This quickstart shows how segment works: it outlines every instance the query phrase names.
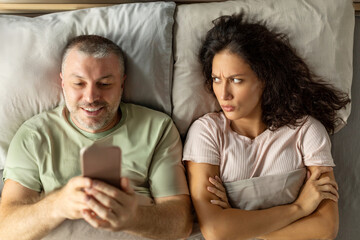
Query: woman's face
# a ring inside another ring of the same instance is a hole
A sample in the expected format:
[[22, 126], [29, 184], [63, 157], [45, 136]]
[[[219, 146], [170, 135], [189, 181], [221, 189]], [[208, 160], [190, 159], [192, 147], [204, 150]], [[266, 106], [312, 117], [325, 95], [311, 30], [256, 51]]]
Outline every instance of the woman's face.
[[215, 55], [213, 59], [212, 69], [213, 89], [217, 99], [226, 117], [230, 120], [234, 121], [243, 119], [252, 120], [261, 120], [261, 98], [263, 91], [263, 83], [260, 81], [255, 73], [247, 63], [239, 56], [227, 50], [223, 50]]

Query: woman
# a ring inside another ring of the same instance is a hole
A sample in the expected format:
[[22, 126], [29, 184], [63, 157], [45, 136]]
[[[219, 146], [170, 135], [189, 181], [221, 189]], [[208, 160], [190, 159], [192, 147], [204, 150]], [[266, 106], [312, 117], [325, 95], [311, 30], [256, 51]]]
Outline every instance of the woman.
[[[268, 30], [262, 23], [249, 23], [241, 15], [224, 16], [214, 21], [214, 26], [208, 33], [200, 51], [200, 57], [207, 86], [214, 94], [222, 109], [220, 113], [210, 113], [195, 121], [188, 133], [185, 145], [183, 158], [187, 168], [189, 184], [193, 203], [197, 214], [201, 230], [206, 239], [244, 239], [256, 237], [270, 239], [308, 239], [335, 238], [338, 230], [338, 192], [332, 169], [334, 165], [330, 150], [330, 141], [327, 132], [332, 133], [339, 120], [336, 116], [336, 111], [344, 107], [350, 101], [347, 95], [333, 88], [311, 73], [302, 59], [297, 56], [284, 35]], [[303, 183], [307, 169], [309, 178]], [[226, 194], [222, 181], [226, 187]]]

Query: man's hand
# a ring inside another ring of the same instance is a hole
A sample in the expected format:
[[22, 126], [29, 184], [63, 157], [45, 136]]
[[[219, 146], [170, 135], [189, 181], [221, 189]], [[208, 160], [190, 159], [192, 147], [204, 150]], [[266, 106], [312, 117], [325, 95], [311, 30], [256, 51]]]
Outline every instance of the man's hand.
[[189, 236], [192, 228], [191, 203], [188, 195], [179, 195], [155, 198], [153, 203], [150, 201], [140, 203], [141, 199], [134, 191], [130, 185], [128, 178], [121, 178], [121, 189], [112, 186], [100, 181], [92, 180], [92, 186], [84, 189], [87, 196], [87, 209], [82, 211], [82, 218], [94, 227], [112, 231], [122, 231], [144, 237], [158, 239], [177, 239]]
[[88, 208], [86, 200], [87, 195], [82, 189], [90, 187], [92, 182], [89, 178], [79, 177], [74, 177], [62, 188], [45, 196], [36, 191], [23, 186], [17, 182], [10, 179], [6, 180], [4, 187], [0, 208], [0, 239], [19, 239], [19, 235], [23, 239], [40, 239], [62, 223], [66, 218], [73, 219], [82, 218], [82, 210]]
[[83, 210], [88, 209], [87, 201], [88, 197], [83, 189], [90, 188], [92, 184], [92, 180], [84, 177], [79, 176], [71, 179], [69, 181], [62, 189], [54, 193], [54, 198], [56, 209], [56, 215], [64, 219], [79, 219], [83, 217], [82, 212]]
[[101, 228], [113, 231], [118, 231], [130, 228], [133, 224], [137, 215], [138, 205], [137, 197], [134, 191], [131, 187], [127, 178], [121, 178], [121, 190], [102, 182], [94, 180], [91, 187], [84, 189], [87, 195], [86, 201], [88, 210], [82, 211], [82, 215], [85, 220], [94, 227]]

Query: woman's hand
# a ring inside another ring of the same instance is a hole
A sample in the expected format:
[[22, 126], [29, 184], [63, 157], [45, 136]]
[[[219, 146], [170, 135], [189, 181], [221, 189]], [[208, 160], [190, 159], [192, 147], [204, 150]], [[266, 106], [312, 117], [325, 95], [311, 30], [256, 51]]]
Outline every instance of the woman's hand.
[[333, 168], [329, 167], [322, 167], [314, 170], [311, 175], [307, 180], [304, 185], [297, 199], [294, 203], [299, 206], [306, 216], [310, 214], [315, 211], [322, 200], [327, 199], [337, 202], [339, 197], [338, 190], [338, 185], [334, 180], [329, 177], [324, 177], [320, 178], [323, 173], [331, 172]]
[[221, 180], [218, 176], [215, 176], [215, 178], [210, 177], [209, 180], [209, 182], [215, 187], [207, 187], [207, 190], [212, 193], [216, 195], [219, 199], [214, 199], [210, 201], [212, 204], [217, 205], [223, 208], [224, 209], [231, 208], [230, 204], [229, 204], [225, 189]]

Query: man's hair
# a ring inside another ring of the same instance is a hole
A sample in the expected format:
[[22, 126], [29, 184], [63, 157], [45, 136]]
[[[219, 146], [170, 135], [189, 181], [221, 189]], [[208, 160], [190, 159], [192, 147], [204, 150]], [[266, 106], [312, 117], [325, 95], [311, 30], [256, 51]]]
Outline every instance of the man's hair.
[[348, 95], [336, 89], [322, 79], [311, 72], [306, 64], [300, 57], [296, 55], [295, 51], [290, 45], [286, 35], [273, 30], [269, 30], [264, 23], [245, 20], [243, 12], [241, 14], [229, 16], [223, 16], [213, 21], [214, 27], [207, 34], [199, 53], [199, 57], [202, 64], [205, 83], [209, 90], [213, 92], [212, 83], [212, 64], [214, 56], [221, 51], [226, 50], [237, 55], [250, 65], [251, 69], [255, 72], [260, 81], [264, 83], [264, 89], [261, 100], [262, 104], [262, 120], [270, 130], [275, 130], [283, 126], [297, 126], [302, 123], [302, 119], [307, 115], [313, 116], [321, 122], [329, 133], [333, 132], [336, 124], [342, 120], [336, 116], [336, 111], [346, 106], [350, 101]]
[[87, 55], [91, 56], [95, 58], [102, 58], [106, 57], [111, 54], [115, 54], [118, 57], [120, 65], [120, 69], [125, 75], [125, 62], [124, 55], [120, 47], [109, 39], [96, 35], [82, 35], [74, 38], [69, 41], [65, 47], [63, 51], [62, 57], [61, 72], [63, 72], [66, 63], [66, 59], [70, 51], [75, 48], [79, 51]]

